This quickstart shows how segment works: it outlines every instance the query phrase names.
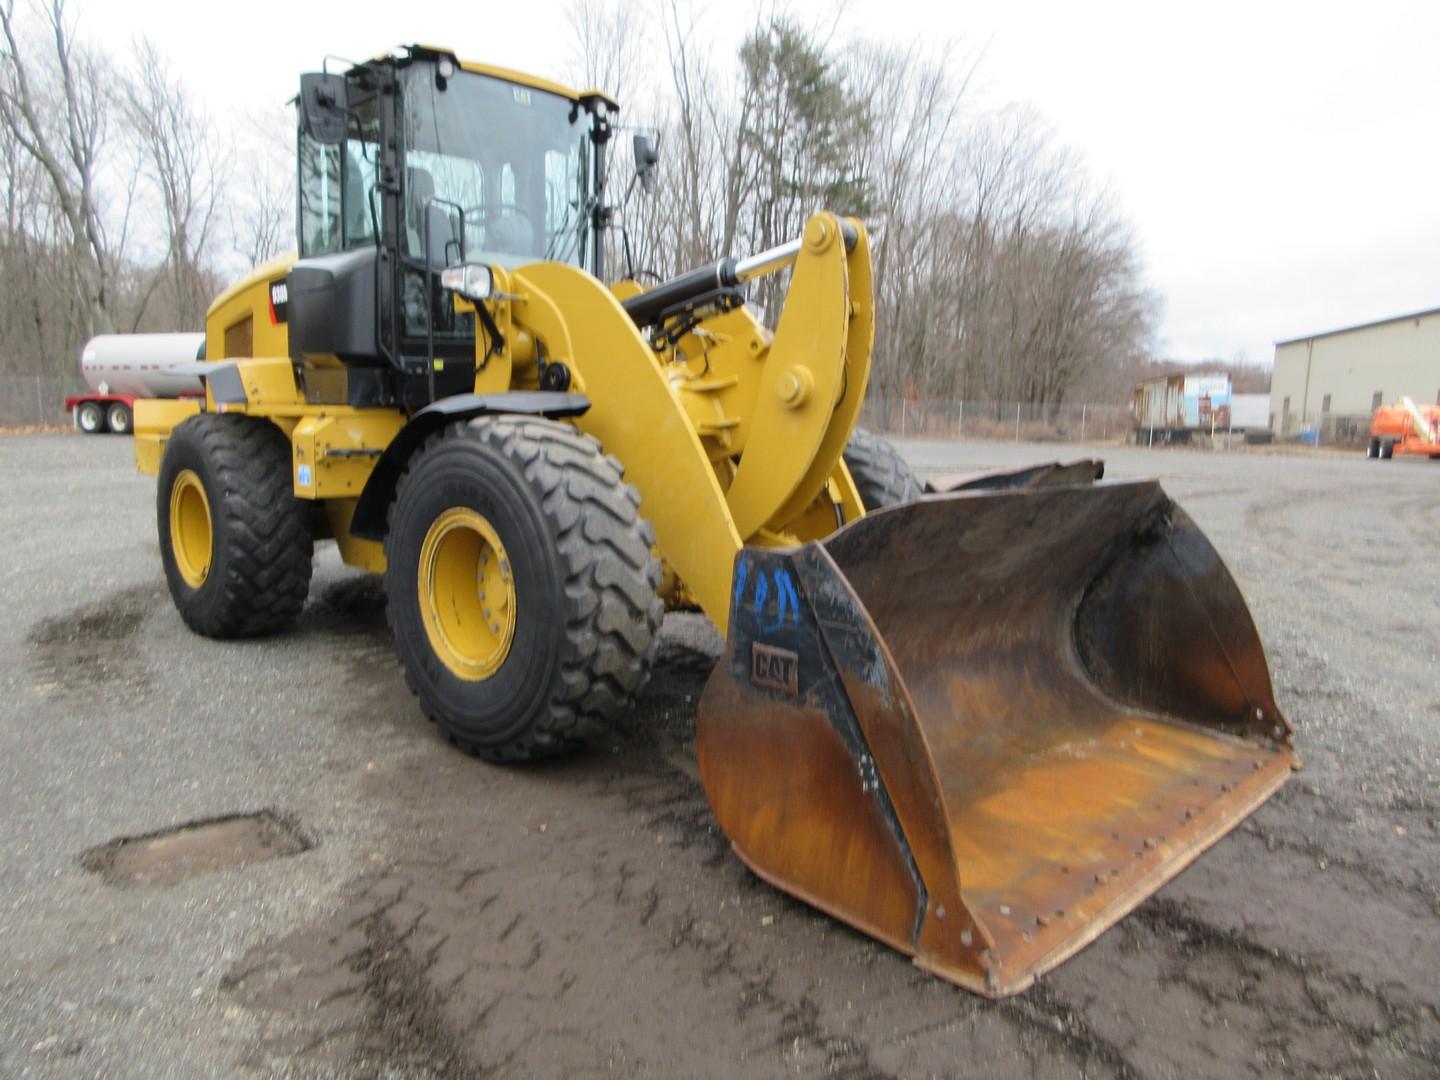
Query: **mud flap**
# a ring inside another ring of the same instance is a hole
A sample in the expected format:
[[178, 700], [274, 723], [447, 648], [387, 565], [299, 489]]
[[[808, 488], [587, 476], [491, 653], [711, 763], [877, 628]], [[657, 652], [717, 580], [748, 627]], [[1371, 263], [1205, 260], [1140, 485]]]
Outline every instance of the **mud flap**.
[[869, 515], [820, 542], [785, 550], [745, 549], [736, 559], [728, 645], [708, 684], [699, 710], [698, 743], [700, 774], [715, 816], [742, 859], [762, 878], [908, 954], [924, 968], [992, 997], [1015, 993], [1092, 940], [1252, 812], [1298, 765], [1288, 724], [1277, 709], [1262, 647], [1237, 586], [1203, 533], [1153, 482], [1073, 483], [1067, 476], [1056, 486], [961, 490]]

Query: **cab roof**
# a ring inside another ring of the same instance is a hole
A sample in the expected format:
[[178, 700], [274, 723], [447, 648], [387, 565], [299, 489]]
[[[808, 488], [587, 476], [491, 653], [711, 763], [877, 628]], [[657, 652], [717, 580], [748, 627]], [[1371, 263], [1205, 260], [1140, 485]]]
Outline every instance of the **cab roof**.
[[[619, 110], [619, 104], [611, 95], [597, 88], [578, 91], [553, 81], [510, 68], [460, 59], [452, 50], [442, 46], [423, 44], [413, 44], [402, 49], [418, 56], [432, 55], [449, 56], [464, 70], [488, 76], [531, 88], [551, 93], [575, 102], [591, 97], [601, 99], [612, 109]], [[396, 59], [396, 52], [376, 56], [373, 62], [384, 62]]]

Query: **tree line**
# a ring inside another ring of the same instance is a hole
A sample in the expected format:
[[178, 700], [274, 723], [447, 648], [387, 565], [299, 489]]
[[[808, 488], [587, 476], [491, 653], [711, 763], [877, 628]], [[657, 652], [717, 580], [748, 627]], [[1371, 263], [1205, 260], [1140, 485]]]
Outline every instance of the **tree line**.
[[[871, 233], [878, 310], [873, 393], [898, 396], [1058, 404], [1098, 393], [1113, 398], [1117, 373], [1143, 365], [1153, 354], [1160, 303], [1143, 278], [1128, 225], [1111, 199], [1091, 183], [1080, 159], [1057, 144], [1037, 115], [1024, 108], [983, 109], [971, 102], [976, 65], [953, 43], [900, 45], [844, 39], [842, 13], [831, 26], [808, 26], [783, 11], [761, 11], [732, 60], [710, 56], [711, 26], [681, 0], [661, 0], [658, 8], [633, 0], [579, 0], [572, 8], [578, 82], [627, 89], [641, 82], [648, 98], [621, 110], [628, 122], [656, 129], [662, 149], [657, 194], [628, 204], [627, 216], [638, 265], [665, 276], [713, 258], [759, 251], [797, 236], [807, 215], [820, 206], [864, 219]], [[784, 280], [771, 278], [751, 298], [772, 321], [783, 298]]]
[[[810, 213], [822, 207], [863, 218], [872, 234], [877, 325], [873, 394], [1060, 404], [1115, 396], [1118, 381], [1152, 357], [1159, 302], [1145, 283], [1123, 215], [1033, 113], [1021, 108], [983, 110], [971, 102], [975, 64], [946, 44], [897, 45], [844, 39], [842, 13], [832, 25], [810, 26], [781, 10], [761, 10], [733, 56], [714, 56], [704, 14], [685, 0], [576, 0], [570, 10], [573, 44], [568, 81], [608, 89], [621, 99], [624, 124], [656, 135], [662, 150], [654, 196], [629, 193], [623, 213], [636, 270], [662, 278], [723, 256], [754, 253], [796, 237]], [[294, 245], [293, 118], [284, 113], [219, 124], [176, 77], [155, 45], [142, 39], [123, 55], [89, 42], [65, 0], [0, 1], [0, 157], [7, 193], [0, 250], [0, 372], [70, 373], [81, 343], [96, 332], [200, 328], [208, 302], [238, 270]], [[757, 282], [751, 300], [772, 324], [783, 304], [784, 275]], [[629, 154], [611, 153], [611, 194], [627, 191]], [[618, 241], [611, 267], [625, 265]]]
[[200, 329], [208, 303], [224, 285], [224, 270], [273, 256], [293, 244], [293, 164], [285, 150], [294, 135], [282, 113], [272, 124], [252, 119], [221, 129], [170, 69], [156, 45], [142, 38], [123, 54], [98, 46], [84, 36], [82, 22], [63, 0], [17, 4], [15, 0], [0, 1], [0, 161], [6, 192], [4, 220], [0, 224], [0, 373], [74, 374], [79, 347], [95, 333]]

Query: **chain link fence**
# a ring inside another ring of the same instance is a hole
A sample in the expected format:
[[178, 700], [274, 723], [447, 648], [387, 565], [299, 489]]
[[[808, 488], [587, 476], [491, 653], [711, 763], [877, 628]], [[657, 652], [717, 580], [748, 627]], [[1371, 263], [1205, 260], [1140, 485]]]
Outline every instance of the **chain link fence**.
[[1363, 448], [1370, 439], [1372, 418], [1371, 414], [1334, 414], [1326, 413], [1321, 416], [1320, 421], [1315, 430], [1315, 444], [1339, 447]]
[[70, 427], [72, 422], [64, 407], [65, 397], [85, 392], [85, 385], [79, 377], [29, 374], [2, 374], [0, 378], [0, 428], [27, 428]]
[[[899, 437], [1001, 440], [1037, 442], [1121, 442], [1133, 437], [1133, 419], [1128, 405], [1070, 403], [1058, 406], [1007, 402], [981, 402], [870, 397], [863, 406], [860, 423], [871, 430]], [[64, 409], [64, 398], [86, 390], [79, 377], [15, 374], [0, 376], [0, 428], [69, 428], [73, 422]], [[1320, 442], [1343, 445], [1354, 444], [1368, 434], [1369, 418], [1327, 417], [1330, 422], [1322, 426]]]
[[1122, 441], [1133, 435], [1132, 413], [1128, 405], [1086, 404], [1041, 405], [1032, 403], [894, 399], [872, 396], [862, 409], [861, 424], [874, 431], [904, 437], [958, 438], [1042, 442], [1093, 442]]

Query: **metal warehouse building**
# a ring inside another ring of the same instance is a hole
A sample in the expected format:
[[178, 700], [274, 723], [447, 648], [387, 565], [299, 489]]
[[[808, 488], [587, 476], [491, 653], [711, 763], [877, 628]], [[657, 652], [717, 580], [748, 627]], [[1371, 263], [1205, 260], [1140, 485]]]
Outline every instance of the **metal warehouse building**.
[[1304, 429], [1318, 428], [1322, 442], [1351, 441], [1368, 432], [1370, 415], [1380, 404], [1396, 402], [1402, 395], [1411, 397], [1417, 404], [1440, 403], [1440, 308], [1438, 308], [1277, 343], [1270, 393], [1271, 425], [1279, 437], [1295, 437]]

